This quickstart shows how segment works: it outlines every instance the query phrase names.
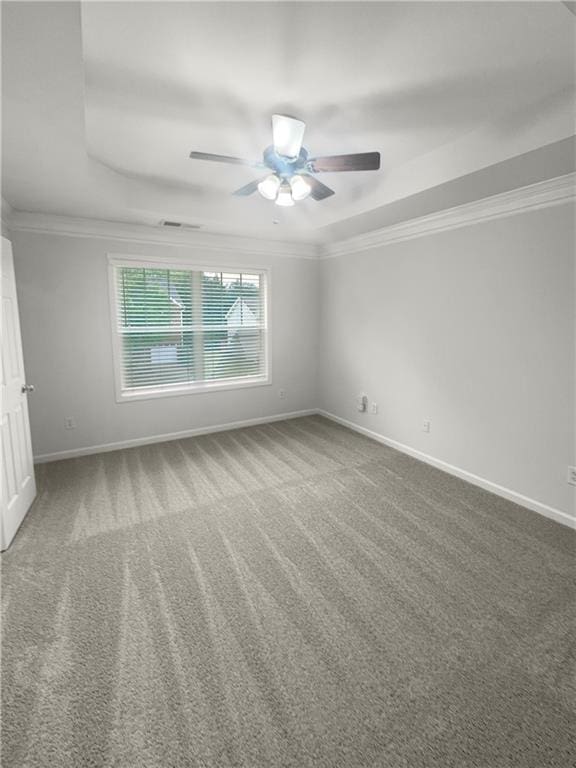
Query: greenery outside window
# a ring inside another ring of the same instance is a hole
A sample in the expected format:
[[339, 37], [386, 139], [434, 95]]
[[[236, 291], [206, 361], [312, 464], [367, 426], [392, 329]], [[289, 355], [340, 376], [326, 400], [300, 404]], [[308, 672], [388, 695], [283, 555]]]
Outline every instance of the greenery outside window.
[[142, 263], [112, 258], [110, 262], [113, 327], [117, 398], [123, 400], [269, 383], [267, 347], [267, 274], [264, 270], [199, 268], [192, 269], [184, 265], [165, 265], [161, 263]]

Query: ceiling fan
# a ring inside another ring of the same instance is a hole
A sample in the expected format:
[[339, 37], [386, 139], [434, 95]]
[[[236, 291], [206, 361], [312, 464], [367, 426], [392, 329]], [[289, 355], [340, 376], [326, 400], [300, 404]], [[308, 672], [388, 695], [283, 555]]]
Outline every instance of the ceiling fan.
[[264, 150], [262, 161], [251, 161], [229, 156], [194, 151], [189, 154], [191, 159], [211, 161], [267, 169], [273, 172], [259, 180], [252, 181], [234, 192], [235, 196], [247, 196], [258, 190], [264, 198], [275, 201], [278, 206], [291, 206], [310, 195], [315, 200], [322, 200], [333, 195], [334, 191], [317, 179], [316, 174], [325, 172], [364, 171], [378, 170], [380, 166], [380, 152], [361, 153], [310, 158], [307, 151], [302, 145], [305, 128], [305, 122], [288, 116], [275, 114], [272, 119], [273, 144]]

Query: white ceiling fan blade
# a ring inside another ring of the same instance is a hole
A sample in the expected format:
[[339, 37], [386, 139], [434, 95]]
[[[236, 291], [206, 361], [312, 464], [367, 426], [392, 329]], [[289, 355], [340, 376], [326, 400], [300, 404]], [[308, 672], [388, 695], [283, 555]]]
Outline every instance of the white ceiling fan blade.
[[288, 116], [274, 114], [272, 117], [273, 139], [273, 143], [276, 153], [284, 157], [293, 158], [298, 157], [302, 144], [305, 128], [306, 127], [304, 122]]

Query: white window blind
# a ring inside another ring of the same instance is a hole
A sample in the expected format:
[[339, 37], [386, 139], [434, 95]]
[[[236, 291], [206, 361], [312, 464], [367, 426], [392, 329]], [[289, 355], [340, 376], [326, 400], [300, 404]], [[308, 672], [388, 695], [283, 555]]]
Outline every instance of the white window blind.
[[212, 271], [116, 264], [112, 266], [113, 274], [117, 377], [121, 396], [150, 395], [215, 387], [266, 383], [268, 375], [267, 360], [266, 273], [258, 271]]

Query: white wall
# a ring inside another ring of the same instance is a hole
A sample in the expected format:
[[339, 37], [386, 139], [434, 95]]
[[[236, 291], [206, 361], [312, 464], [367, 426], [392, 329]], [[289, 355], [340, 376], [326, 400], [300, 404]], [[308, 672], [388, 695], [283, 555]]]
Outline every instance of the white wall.
[[[388, 245], [357, 254], [325, 259], [321, 264], [321, 403], [326, 411], [567, 514], [575, 515], [574, 488], [567, 484], [567, 466], [576, 464], [574, 440], [575, 422], [575, 296], [573, 207], [562, 205]], [[357, 413], [354, 398], [363, 391], [380, 406], [378, 415]], [[422, 432], [422, 419], [431, 419], [431, 433]]]
[[[302, 258], [250, 256], [200, 251], [191, 247], [135, 244], [101, 239], [20, 232], [12, 232], [27, 379], [37, 388], [29, 400], [34, 454], [38, 456], [97, 445], [112, 443], [315, 408], [317, 404], [318, 263]], [[272, 306], [272, 385], [124, 403], [116, 403], [113, 376], [107, 263], [107, 253], [141, 254], [154, 257], [187, 256], [203, 265], [271, 268]], [[75, 430], [65, 430], [66, 416], [71, 416], [78, 422]], [[287, 399], [279, 400], [278, 388], [286, 389]]]

